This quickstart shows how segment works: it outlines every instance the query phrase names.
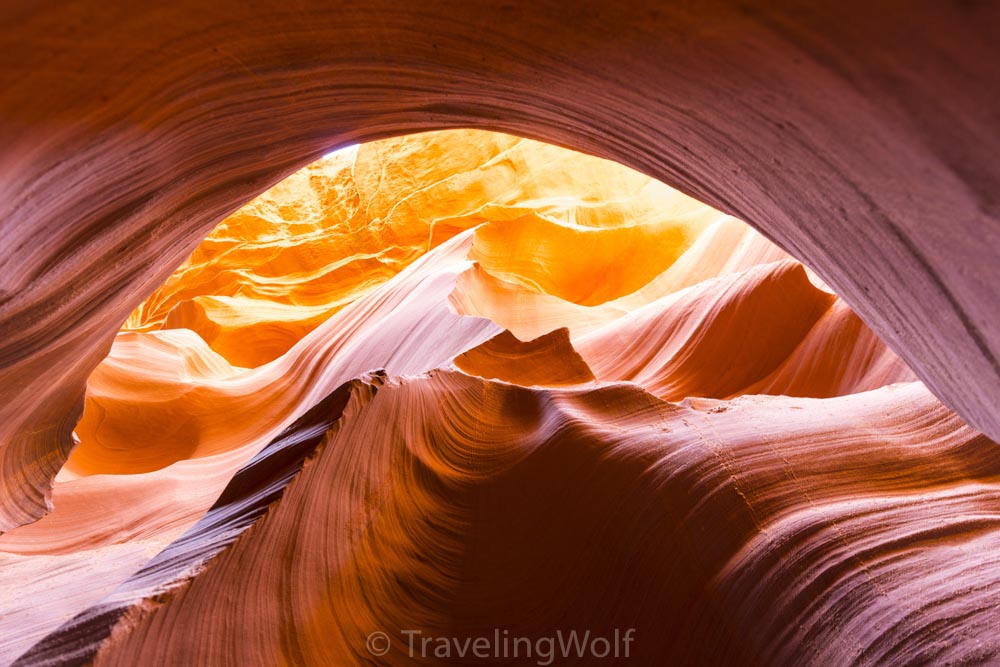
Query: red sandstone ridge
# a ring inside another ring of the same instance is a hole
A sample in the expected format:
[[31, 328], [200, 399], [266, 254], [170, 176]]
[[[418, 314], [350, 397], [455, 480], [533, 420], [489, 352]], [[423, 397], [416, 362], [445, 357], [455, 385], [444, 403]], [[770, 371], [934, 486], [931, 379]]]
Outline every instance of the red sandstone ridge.
[[[996, 445], [948, 410], [822, 279], [744, 224], [621, 165], [507, 135], [455, 130], [390, 139], [333, 154], [263, 194], [219, 225], [171, 277], [130, 315], [107, 356], [91, 375], [73, 450], [55, 482], [49, 515], [0, 535], [0, 661], [6, 664], [469, 664], [461, 655], [415, 652], [399, 628], [464, 641], [502, 631], [538, 648], [556, 631], [631, 632], [628, 658], [640, 664], [859, 664], [987, 660], [1000, 653], [991, 601], [999, 586]], [[384, 651], [372, 652], [370, 633], [389, 628]]]
[[[139, 7], [86, 1], [0, 8], [0, 664], [468, 664], [461, 655], [409, 655], [398, 635], [376, 656], [368, 642], [374, 630], [413, 627], [433, 636], [476, 637], [501, 627], [534, 645], [559, 629], [634, 630], [637, 664], [961, 664], [997, 662], [996, 471], [1000, 353], [997, 128], [1000, 8], [990, 3], [607, 3], [351, 3], [154, 3]], [[513, 136], [537, 138], [621, 162], [638, 172]], [[453, 126], [510, 132], [409, 135]], [[336, 147], [361, 146], [317, 161]]]
[[994, 439], [1000, 438], [996, 398], [1000, 393], [997, 235], [1000, 137], [994, 128], [1000, 97], [995, 75], [1000, 10], [994, 3], [870, 2], [858, 0], [813, 6], [771, 2], [682, 4], [585, 2], [430, 4], [406, 7], [365, 0], [344, 11], [331, 11], [328, 3], [306, 0], [293, 12], [275, 4], [173, 2], [143, 8], [85, 0], [75, 6], [6, 4], [0, 24], [1, 265], [0, 304], [0, 531], [29, 522], [46, 513], [50, 483], [68, 453], [86, 378], [106, 353], [120, 324], [221, 219], [280, 179], [339, 145], [445, 126], [476, 126], [539, 138], [620, 161], [746, 220], [815, 269], [951, 408]]

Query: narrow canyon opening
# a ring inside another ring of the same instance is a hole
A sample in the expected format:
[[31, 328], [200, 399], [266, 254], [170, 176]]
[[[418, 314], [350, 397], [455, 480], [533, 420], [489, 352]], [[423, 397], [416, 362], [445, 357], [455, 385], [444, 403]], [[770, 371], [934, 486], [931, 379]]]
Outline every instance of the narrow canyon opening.
[[[281, 182], [224, 220], [177, 270], [132, 313], [90, 381], [73, 451], [56, 480], [51, 514], [0, 536], [0, 553], [8, 577], [50, 563], [54, 576], [21, 586], [39, 592], [56, 582], [64, 595], [57, 606], [14, 605], [7, 613], [29, 630], [4, 642], [2, 656], [33, 665], [69, 651], [104, 664], [355, 664], [372, 658], [365, 639], [381, 629], [415, 628], [431, 636], [480, 637], [500, 627], [536, 643], [554, 628], [637, 632], [633, 656], [706, 664], [739, 656], [764, 663], [787, 663], [807, 643], [817, 663], [841, 660], [829, 614], [812, 606], [817, 586], [832, 596], [829, 605], [873, 610], [878, 620], [834, 616], [840, 626], [853, 624], [870, 658], [893, 649], [893, 634], [871, 634], [866, 625], [893, 625], [909, 612], [899, 601], [919, 564], [950, 557], [937, 537], [949, 533], [976, 552], [999, 540], [995, 522], [962, 513], [977, 493], [1000, 493], [991, 444], [939, 403], [909, 369], [817, 275], [750, 227], [625, 166], [526, 139], [478, 130], [449, 130], [387, 139], [334, 152]], [[398, 635], [378, 657], [385, 664], [463, 664], [460, 655], [415, 657]], [[846, 546], [862, 539], [876, 541], [861, 557]], [[222, 614], [211, 611], [234, 594], [241, 602]]]
[[[832, 666], [1000, 664], [1000, 300], [1000, 85], [1000, 3], [967, 1], [511, 2], [96, 2], [2, 2], [0, 10], [0, 666], [460, 665], [493, 664]], [[516, 137], [526, 137], [616, 161], [639, 172]], [[642, 175], [646, 174], [737, 219], [709, 210]]]
[[504, 330], [487, 341], [456, 342], [454, 367], [474, 375], [526, 385], [551, 386], [628, 381], [669, 402], [693, 398], [731, 399], [745, 393], [825, 398], [855, 393], [917, 378], [815, 274], [744, 223], [624, 166], [535, 141], [480, 130], [450, 130], [390, 139], [336, 151], [284, 180], [222, 222], [173, 275], [130, 315], [108, 358], [90, 378], [85, 412], [74, 433], [78, 443], [60, 477], [151, 472], [184, 459], [215, 455], [273, 435], [309, 407], [302, 394], [311, 383], [303, 379], [350, 353], [337, 349], [352, 326], [378, 326], [393, 310], [335, 320], [319, 333], [314, 331], [352, 303], [368, 309], [373, 293], [415, 262], [462, 234], [468, 266], [458, 273], [446, 306], [457, 315], [486, 319]]

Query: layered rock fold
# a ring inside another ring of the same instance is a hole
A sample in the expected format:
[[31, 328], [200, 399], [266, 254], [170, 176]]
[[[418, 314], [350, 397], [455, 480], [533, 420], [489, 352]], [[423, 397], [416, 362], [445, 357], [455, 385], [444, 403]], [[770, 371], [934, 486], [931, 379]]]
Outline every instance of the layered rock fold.
[[[605, 633], [633, 628], [636, 664], [854, 664], [985, 661], [1000, 657], [999, 624], [989, 602], [1000, 590], [999, 467], [995, 444], [946, 407], [821, 278], [745, 224], [619, 165], [516, 137], [465, 130], [392, 138], [332, 154], [273, 188], [223, 222], [130, 317], [90, 381], [73, 449], [55, 482], [48, 516], [0, 535], [0, 662], [19, 664], [468, 664], [459, 656], [412, 655], [400, 628], [441, 637], [479, 637], [500, 628], [535, 642], [558, 629]], [[374, 630], [395, 633], [385, 654], [373, 656], [365, 640]]]
[[[264, 190], [338, 146], [446, 127], [477, 127], [537, 138], [623, 162], [745, 220], [816, 270], [945, 403], [994, 439], [1000, 438], [1000, 327], [995, 286], [1000, 280], [997, 233], [1000, 137], [997, 126], [1000, 10], [991, 2], [879, 2], [852, 0], [805, 7], [793, 2], [634, 3], [542, 1], [408, 4], [363, 0], [334, 11], [325, 0], [302, 0], [294, 6], [229, 0], [143, 4], [82, 0], [74, 3], [4, 3], [0, 15], [0, 326], [0, 532], [31, 522], [49, 511], [51, 482], [69, 454], [87, 378], [105, 355], [127, 315], [169, 276], [215, 225]], [[203, 296], [176, 315], [221, 337], [243, 308], [234, 296]], [[265, 327], [253, 335], [264, 345], [241, 365], [275, 357], [291, 338]], [[309, 313], [275, 307], [271, 319], [297, 322], [300, 333], [317, 323]]]

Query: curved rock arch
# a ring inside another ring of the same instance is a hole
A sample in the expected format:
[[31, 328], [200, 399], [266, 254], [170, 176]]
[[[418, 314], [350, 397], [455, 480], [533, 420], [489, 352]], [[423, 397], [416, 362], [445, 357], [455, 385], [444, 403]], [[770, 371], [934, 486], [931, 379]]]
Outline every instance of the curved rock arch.
[[0, 226], [0, 476], [0, 531], [43, 515], [49, 483], [66, 456], [85, 381], [129, 311], [169, 273], [220, 219], [269, 185], [338, 145], [423, 130], [463, 126], [505, 131], [607, 157], [648, 173], [752, 224], [820, 273], [907, 362], [944, 402], [993, 439], [1000, 438], [995, 396], [1000, 396], [1000, 325], [995, 286], [1000, 278], [998, 84], [1000, 9], [995, 3], [869, 2], [637, 3], [537, 1], [395, 3], [368, 0], [337, 8], [318, 0], [269, 4], [170, 2], [134, 11], [85, 0], [48, 6], [6, 5], [0, 33]]

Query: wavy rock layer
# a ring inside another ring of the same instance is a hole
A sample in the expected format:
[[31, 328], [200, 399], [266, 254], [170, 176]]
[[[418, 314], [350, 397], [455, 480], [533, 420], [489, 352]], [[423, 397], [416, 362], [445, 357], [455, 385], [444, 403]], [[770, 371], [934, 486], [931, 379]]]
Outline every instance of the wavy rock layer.
[[[470, 231], [436, 245], [429, 242], [428, 220], [450, 219], [449, 229], [506, 222], [529, 215], [540, 225], [592, 233], [649, 223], [674, 240], [687, 233], [689, 246], [701, 228], [722, 215], [639, 174], [608, 162], [508, 136], [462, 131], [393, 139], [330, 157], [252, 203], [220, 227], [156, 293], [134, 313], [106, 359], [90, 378], [85, 413], [74, 434], [78, 445], [53, 491], [55, 510], [41, 520], [0, 537], [0, 551], [11, 564], [0, 584], [11, 593], [5, 619], [32, 618], [32, 632], [10, 632], [2, 655], [12, 657], [40, 635], [101, 598], [133, 572], [137, 564], [178, 537], [210, 507], [238, 468], [324, 395], [359, 374], [378, 367], [395, 374], [424, 373], [493, 338], [469, 357], [470, 368], [520, 374], [519, 379], [557, 384], [593, 378], [583, 360], [556, 330], [541, 345], [503, 344], [502, 328], [487, 320], [455, 315], [449, 301], [457, 278], [477, 268], [469, 259], [475, 239]], [[303, 263], [312, 256], [318, 265], [331, 252], [340, 267], [364, 260], [382, 241], [363, 236], [346, 249], [330, 240], [348, 234], [336, 212], [355, 210], [351, 190], [337, 187], [364, 170], [401, 174], [382, 208], [395, 211], [388, 223], [377, 215], [355, 214], [366, 224], [383, 228], [382, 238], [409, 238], [408, 265], [389, 280], [361, 277], [354, 288], [335, 269], [318, 276], [282, 259], [282, 244]], [[228, 323], [230, 336], [212, 338], [210, 332], [168, 328], [176, 312], [203, 298], [242, 291], [246, 311]], [[272, 318], [273, 306], [281, 301], [279, 287], [325, 294], [340, 289], [353, 295], [351, 303], [331, 306], [332, 316], [305, 334], [298, 321]], [[77, 578], [76, 595], [35, 610], [20, 607], [28, 556]], [[243, 340], [250, 355], [255, 345], [269, 346], [274, 339], [256, 337], [262, 324], [294, 344], [278, 358], [253, 368], [235, 366], [222, 356], [231, 340]], [[573, 363], [569, 371], [534, 367], [556, 352]], [[261, 262], [274, 257], [289, 275], [261, 279], [278, 270]], [[258, 212], [285, 210], [288, 220], [271, 222]], [[120, 545], [137, 545], [133, 561], [122, 556]], [[294, 227], [295, 214], [306, 211], [308, 223]], [[654, 243], [649, 255], [656, 258], [664, 251]], [[317, 204], [317, 193], [339, 193], [327, 197]], [[421, 202], [411, 211], [405, 202]]]
[[[637, 629], [633, 658], [641, 664], [825, 664], [988, 661], [1000, 654], [993, 602], [1000, 578], [1000, 515], [988, 510], [1000, 497], [1000, 471], [991, 442], [964, 426], [915, 382], [830, 400], [763, 397], [667, 404], [628, 384], [581, 390], [530, 389], [444, 372], [421, 377], [346, 386], [272, 444], [238, 476], [206, 517], [114, 593], [39, 644], [18, 663], [37, 664], [66, 655], [126, 666], [160, 660], [173, 664], [350, 664], [366, 662], [365, 637], [375, 628], [418, 628], [428, 636], [489, 637], [497, 626], [534, 640], [558, 628]], [[439, 659], [413, 660], [401, 635], [380, 664], [443, 663]], [[303, 445], [313, 459], [292, 482], [274, 459], [301, 458]], [[270, 504], [251, 532], [240, 534]], [[221, 598], [237, 602], [220, 614]], [[279, 568], [274, 555], [288, 554]]]
[[[303, 0], [294, 4], [181, 1], [140, 6], [84, 0], [74, 3], [3, 3], [0, 18], [0, 319], [0, 531], [30, 522], [47, 512], [51, 480], [69, 455], [86, 379], [106, 354], [121, 323], [172, 272], [219, 221], [273, 184], [338, 146], [430, 129], [472, 126], [537, 138], [620, 161], [746, 220], [813, 267], [951, 408], [995, 439], [1000, 437], [1000, 320], [995, 287], [1000, 281], [1000, 245], [997, 234], [1000, 138], [997, 127], [1000, 8], [994, 2], [844, 2], [813, 4], [779, 1], [676, 3], [593, 0], [569, 5], [561, 0], [405, 3], [361, 0], [334, 12], [323, 0]], [[210, 324], [233, 316], [233, 297], [206, 299], [177, 316]], [[561, 296], [587, 300], [595, 295], [562, 292]], [[289, 341], [276, 341], [264, 359]]]
[[[628, 660], [641, 664], [887, 664], [987, 662], [1000, 659], [1000, 626], [992, 602], [1000, 592], [1000, 471], [995, 444], [941, 404], [908, 368], [819, 277], [740, 222], [618, 165], [514, 137], [462, 130], [391, 139], [329, 156], [246, 206], [218, 228], [130, 318], [90, 380], [75, 449], [57, 479], [50, 515], [0, 536], [0, 661], [19, 665], [106, 664], [468, 664], [467, 657], [410, 651], [402, 629], [461, 640], [504, 632], [536, 643], [562, 630], [609, 636], [635, 629]], [[376, 630], [390, 632], [386, 654], [373, 657], [365, 640]]]

